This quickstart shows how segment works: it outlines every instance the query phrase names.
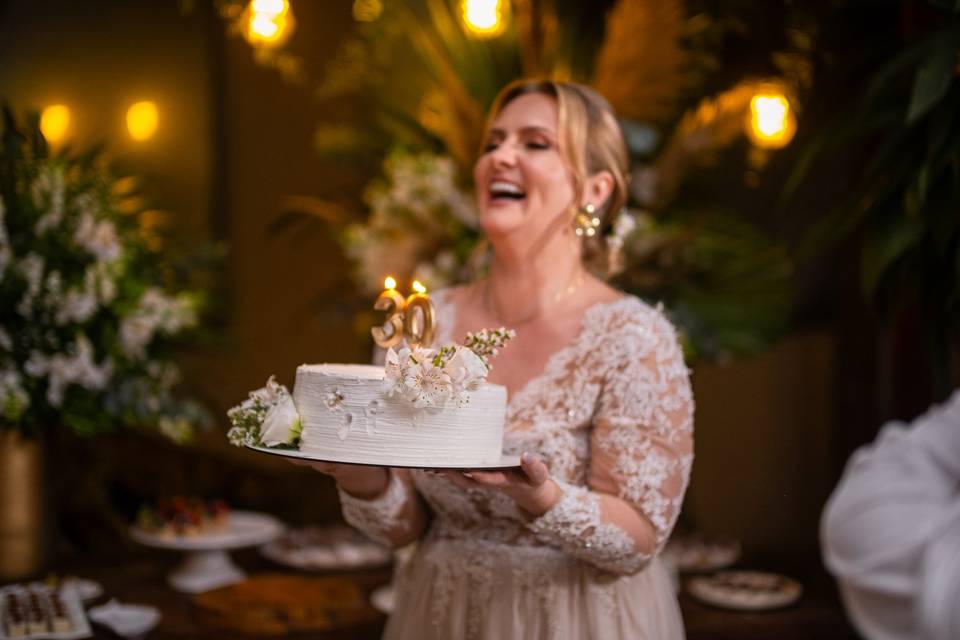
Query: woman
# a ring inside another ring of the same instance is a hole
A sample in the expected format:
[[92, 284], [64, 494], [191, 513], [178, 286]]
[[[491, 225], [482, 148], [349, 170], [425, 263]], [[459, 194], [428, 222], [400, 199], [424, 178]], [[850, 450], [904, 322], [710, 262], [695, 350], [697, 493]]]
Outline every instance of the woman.
[[683, 637], [682, 623], [670, 580], [656, 559], [680, 510], [692, 462], [692, 399], [688, 376], [673, 328], [659, 311], [608, 286], [590, 270], [605, 272], [609, 257], [603, 239], [626, 200], [627, 155], [621, 131], [607, 102], [588, 88], [568, 83], [521, 81], [504, 88], [492, 109], [485, 146], [474, 168], [480, 221], [494, 252], [487, 279], [435, 295], [441, 343], [483, 328], [508, 326], [517, 336], [497, 357], [488, 379], [510, 391], [504, 450], [522, 454], [521, 470], [510, 472], [431, 472], [320, 464], [313, 466], [336, 477], [346, 520], [370, 535], [395, 547], [420, 540], [415, 556], [398, 574], [395, 611], [386, 628], [386, 639], [641, 638], [664, 640]]

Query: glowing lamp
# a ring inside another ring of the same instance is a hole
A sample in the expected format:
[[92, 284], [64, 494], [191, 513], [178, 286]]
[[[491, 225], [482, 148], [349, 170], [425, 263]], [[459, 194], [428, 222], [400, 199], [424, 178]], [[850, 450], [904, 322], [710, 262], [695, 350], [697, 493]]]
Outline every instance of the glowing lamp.
[[294, 19], [288, 0], [253, 0], [247, 7], [243, 32], [244, 37], [251, 45], [266, 47], [278, 47], [288, 40], [294, 29]]
[[502, 32], [504, 27], [504, 10], [502, 0], [463, 0], [461, 10], [463, 22], [469, 32], [482, 38], [494, 37]]
[[151, 101], [143, 101], [132, 104], [127, 111], [126, 118], [127, 126], [130, 136], [137, 141], [145, 141], [151, 138], [155, 134], [158, 127], [159, 121], [158, 109], [155, 103]]
[[289, 0], [252, 0], [250, 7], [252, 12], [260, 14], [272, 15], [274, 16], [284, 14], [289, 11]]
[[756, 95], [751, 99], [747, 127], [748, 136], [756, 146], [763, 148], [781, 148], [788, 144], [793, 138], [796, 128], [796, 118], [785, 95], [778, 92], [764, 92]]
[[49, 143], [54, 144], [58, 143], [64, 139], [69, 128], [70, 118], [70, 111], [68, 107], [64, 105], [52, 105], [45, 108], [41, 113], [40, 126], [41, 131], [44, 137]]

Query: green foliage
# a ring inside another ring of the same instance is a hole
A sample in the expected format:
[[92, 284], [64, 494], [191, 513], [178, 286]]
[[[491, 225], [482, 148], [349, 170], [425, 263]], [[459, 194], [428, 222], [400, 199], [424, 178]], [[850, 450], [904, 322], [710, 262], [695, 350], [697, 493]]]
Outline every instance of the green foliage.
[[955, 345], [960, 322], [960, 214], [960, 82], [955, 68], [960, 50], [960, 18], [956, 16], [957, 6], [952, 1], [933, 3], [954, 13], [944, 16], [938, 28], [888, 59], [868, 81], [865, 96], [806, 149], [788, 181], [784, 196], [789, 198], [822, 156], [850, 142], [869, 141], [874, 149], [856, 183], [850, 186], [849, 196], [824, 215], [808, 233], [801, 246], [800, 256], [804, 259], [821, 252], [853, 233], [860, 239], [860, 277], [864, 296], [885, 319], [892, 320], [907, 307], [920, 305], [926, 326], [939, 394], [949, 388], [951, 376], [950, 347]]

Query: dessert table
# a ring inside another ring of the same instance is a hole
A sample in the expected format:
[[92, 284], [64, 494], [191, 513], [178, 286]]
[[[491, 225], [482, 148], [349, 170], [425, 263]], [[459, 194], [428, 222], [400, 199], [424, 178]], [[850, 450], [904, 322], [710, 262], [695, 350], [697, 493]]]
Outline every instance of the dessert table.
[[[735, 612], [708, 606], [683, 593], [679, 597], [689, 640], [754, 640], [767, 639], [786, 640], [815, 638], [819, 640], [855, 640], [859, 638], [846, 620], [831, 580], [820, 568], [810, 576], [800, 576], [805, 586], [804, 594], [798, 603], [780, 610], [761, 612]], [[258, 637], [278, 637], [268, 635], [232, 634], [221, 629], [211, 630], [200, 622], [191, 595], [175, 591], [167, 585], [166, 575], [180, 562], [179, 554], [146, 548], [132, 548], [124, 551], [121, 557], [108, 559], [86, 558], [58, 569], [58, 573], [75, 575], [95, 580], [102, 585], [104, 593], [93, 605], [115, 598], [126, 603], [148, 604], [158, 608], [163, 616], [158, 625], [146, 637], [157, 640], [215, 637], [227, 640], [247, 640]], [[370, 606], [362, 623], [322, 633], [296, 634], [287, 637], [307, 637], [325, 640], [362, 640], [380, 638], [386, 617]], [[321, 575], [316, 572], [303, 572], [278, 565], [262, 556], [256, 549], [242, 549], [234, 553], [234, 560], [251, 576], [263, 573], [286, 573], [304, 575]], [[388, 566], [370, 569], [323, 573], [351, 580], [368, 596], [376, 589], [390, 581], [392, 571]], [[105, 628], [94, 625], [94, 637], [116, 640], [117, 636]]]

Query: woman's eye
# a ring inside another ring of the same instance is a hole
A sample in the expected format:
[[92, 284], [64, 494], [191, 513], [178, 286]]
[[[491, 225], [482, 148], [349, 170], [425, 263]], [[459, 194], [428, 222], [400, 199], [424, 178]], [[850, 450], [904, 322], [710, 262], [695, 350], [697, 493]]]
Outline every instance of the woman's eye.
[[528, 149], [543, 150], [547, 149], [550, 147], [549, 143], [538, 141], [531, 141], [526, 144]]
[[484, 153], [488, 153], [492, 151], [497, 148], [498, 144], [492, 142], [488, 142], [483, 146]]

